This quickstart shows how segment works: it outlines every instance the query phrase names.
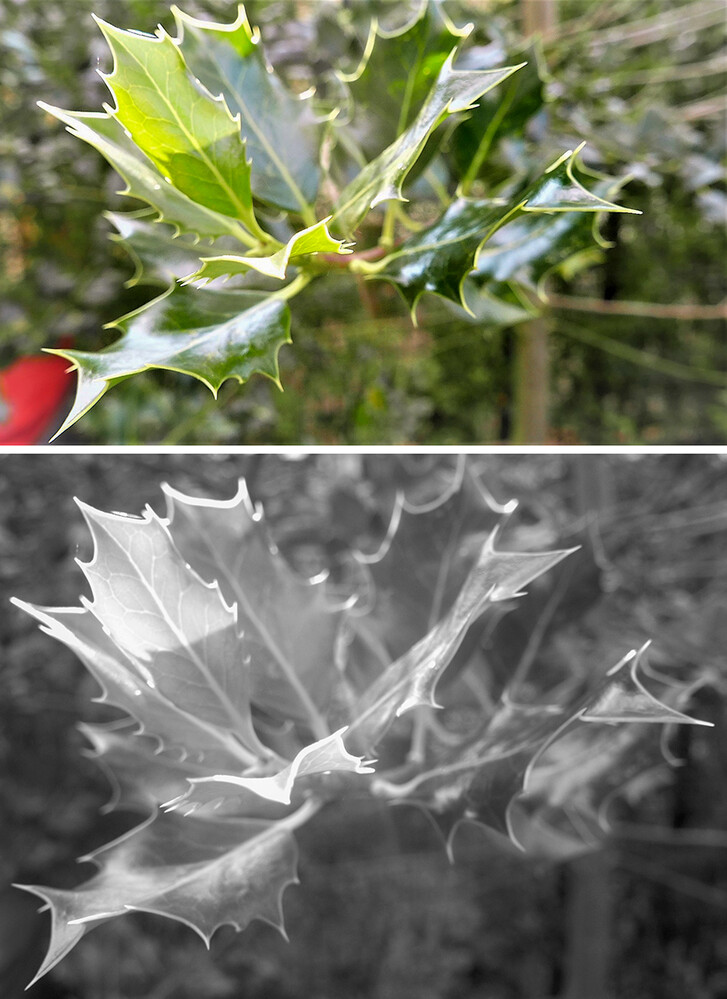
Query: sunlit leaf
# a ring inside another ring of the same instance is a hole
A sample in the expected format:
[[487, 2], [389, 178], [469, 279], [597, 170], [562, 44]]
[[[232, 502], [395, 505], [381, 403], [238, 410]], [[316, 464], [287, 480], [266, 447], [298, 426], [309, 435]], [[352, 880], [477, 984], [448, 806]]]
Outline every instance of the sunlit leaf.
[[120, 29], [97, 19], [114, 57], [114, 70], [105, 78], [117, 105], [109, 111], [127, 131], [137, 146], [156, 166], [165, 180], [194, 201], [214, 211], [241, 220], [252, 234], [263, 236], [253, 211], [249, 164], [239, 125], [222, 98], [216, 99], [202, 89], [189, 72], [177, 44], [159, 27], [155, 36]]

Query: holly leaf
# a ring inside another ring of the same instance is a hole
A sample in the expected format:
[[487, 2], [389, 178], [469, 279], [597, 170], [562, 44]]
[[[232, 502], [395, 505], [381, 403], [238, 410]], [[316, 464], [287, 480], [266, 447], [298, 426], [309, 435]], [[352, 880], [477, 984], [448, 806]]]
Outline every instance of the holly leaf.
[[179, 48], [160, 26], [153, 35], [121, 30], [95, 17], [114, 57], [114, 70], [104, 78], [116, 102], [116, 108], [105, 108], [122, 125], [137, 146], [155, 165], [165, 180], [194, 201], [214, 211], [240, 220], [255, 237], [264, 239], [253, 210], [249, 163], [238, 123], [221, 97], [213, 98], [190, 73]]
[[294, 785], [299, 778], [308, 778], [332, 772], [348, 772], [358, 774], [372, 773], [374, 769], [363, 764], [361, 757], [354, 756], [346, 750], [342, 736], [347, 731], [345, 727], [303, 748], [289, 765], [270, 776], [243, 777], [226, 774], [189, 778], [190, 789], [166, 803], [166, 810], [182, 810], [184, 814], [192, 814], [202, 804], [225, 799], [241, 792], [246, 800], [249, 792], [273, 802], [289, 806]]
[[485, 71], [455, 71], [452, 66], [455, 49], [445, 61], [425, 102], [412, 124], [381, 154], [365, 166], [354, 180], [343, 189], [335, 205], [332, 226], [339, 226], [346, 233], [351, 233], [372, 208], [387, 199], [405, 200], [401, 192], [402, 184], [433, 130], [451, 115], [470, 109], [477, 98], [506, 79], [521, 67], [517, 66]]
[[154, 818], [87, 858], [99, 863], [101, 870], [96, 876], [75, 890], [62, 890], [32, 885], [18, 885], [42, 898], [51, 908], [52, 924], [51, 939], [47, 955], [34, 981], [49, 971], [77, 943], [86, 930], [110, 918], [132, 910], [160, 914], [186, 924], [198, 933], [208, 947], [215, 930], [226, 923], [241, 931], [255, 918], [269, 923], [283, 932], [281, 898], [286, 886], [296, 883], [297, 849], [289, 829], [281, 822], [198, 819], [159, 812]]
[[254, 196], [271, 205], [310, 218], [320, 182], [319, 151], [323, 133], [323, 124], [315, 119], [310, 100], [294, 96], [266, 63], [257, 32], [251, 29], [244, 8], [241, 4], [235, 22], [228, 25], [199, 20], [173, 7], [172, 11], [178, 27], [178, 46], [190, 71], [211, 94], [220, 94], [230, 110], [239, 120], [239, 128], [251, 161], [251, 184]]
[[367, 54], [355, 72], [349, 75], [339, 74], [348, 86], [354, 114], [353, 123], [346, 128], [355, 136], [367, 159], [372, 159], [397, 138], [412, 122], [421, 108], [448, 55], [471, 32], [471, 25], [457, 29], [445, 16], [439, 6], [421, 2], [409, 22], [391, 32], [375, 22], [373, 35], [369, 40]]
[[606, 723], [629, 722], [643, 722], [660, 723], [677, 722], [711, 726], [711, 723], [697, 720], [686, 715], [657, 698], [647, 690], [637, 675], [644, 653], [651, 643], [646, 643], [641, 649], [632, 651], [610, 670], [601, 686], [588, 698], [588, 702], [579, 715], [581, 721]]
[[324, 717], [335, 691], [338, 679], [335, 650], [343, 608], [329, 605], [323, 579], [305, 580], [294, 573], [272, 543], [260, 511], [252, 504], [243, 479], [234, 498], [224, 501], [195, 499], [165, 485], [170, 529], [181, 554], [207, 580], [218, 580], [224, 596], [238, 606], [239, 624], [250, 647], [253, 700], [276, 720], [295, 719], [306, 723], [320, 739], [329, 734]]
[[93, 602], [84, 601], [110, 638], [135, 664], [141, 681], [181, 710], [227, 733], [246, 750], [245, 762], [268, 753], [253, 729], [250, 700], [251, 694], [247, 671], [239, 669], [239, 659], [246, 649], [239, 635], [236, 609], [226, 604], [216, 583], [205, 583], [180, 557], [164, 524], [148, 509], [142, 518], [106, 514], [79, 503], [96, 545], [92, 561], [80, 564], [93, 591]]
[[295, 291], [291, 284], [277, 293], [241, 290], [228, 291], [189, 288], [176, 285], [139, 309], [108, 325], [122, 329], [124, 336], [99, 353], [57, 348], [47, 351], [68, 359], [78, 371], [78, 386], [73, 406], [58, 434], [69, 428], [97, 402], [110, 387], [134, 373], [153, 368], [168, 369], [191, 375], [206, 384], [215, 396], [223, 382], [230, 377], [244, 383], [253, 373], [263, 374], [279, 385], [278, 352], [283, 343], [289, 343], [290, 313], [284, 299]]
[[[634, 211], [616, 205], [585, 189], [573, 175], [573, 163], [579, 149], [567, 153], [553, 164], [527, 190], [505, 202], [488, 199], [457, 198], [435, 223], [406, 240], [400, 247], [379, 261], [357, 263], [357, 269], [368, 276], [388, 280], [398, 288], [414, 314], [418, 301], [425, 292], [437, 294], [468, 308], [463, 293], [463, 284], [468, 275], [479, 266], [485, 244], [502, 226], [506, 235], [511, 221], [524, 214], [609, 211], [628, 212]], [[550, 227], [550, 236], [560, 236], [561, 232]], [[536, 226], [529, 222], [525, 227], [528, 232]]]
[[287, 276], [288, 263], [297, 258], [320, 252], [346, 254], [351, 252], [349, 245], [344, 241], [333, 238], [326, 227], [330, 216], [293, 235], [284, 247], [273, 254], [265, 256], [244, 256], [236, 254], [228, 254], [210, 257], [206, 256], [201, 259], [202, 266], [197, 272], [187, 276], [183, 284], [202, 281], [208, 282], [217, 278], [247, 273], [252, 269], [263, 275], [281, 280]]
[[434, 698], [435, 688], [442, 674], [451, 661], [470, 626], [489, 604], [519, 596], [523, 587], [563, 559], [575, 549], [540, 553], [498, 551], [493, 547], [497, 531], [493, 531], [485, 542], [449, 612], [411, 649], [387, 668], [363, 694], [353, 712], [349, 733], [355, 733], [357, 744], [367, 752], [372, 750], [395, 718], [417, 706], [439, 707]]
[[[90, 754], [106, 775], [112, 788], [112, 797], [104, 807], [104, 812], [119, 808], [153, 814], [159, 805], [173, 796], [185, 792], [188, 779], [206, 774], [210, 766], [191, 761], [189, 755], [180, 758], [178, 753], [160, 749], [158, 741], [133, 731], [131, 724], [125, 723], [122, 728], [118, 723], [95, 725], [81, 723], [77, 726], [91, 744], [92, 750]], [[143, 773], [143, 781], [138, 778]]]
[[[168, 289], [176, 280], [190, 277], [199, 268], [201, 251], [198, 238], [188, 235], [176, 235], [172, 226], [149, 219], [148, 209], [141, 213], [104, 213], [115, 227], [118, 233], [111, 236], [131, 257], [135, 268], [134, 274], [126, 283], [126, 287], [132, 287], [140, 283], [158, 284]], [[215, 243], [222, 250], [224, 239]], [[205, 251], [210, 253], [211, 246]]]
[[513, 808], [522, 794], [547, 801], [548, 808], [561, 807], [578, 797], [580, 801], [593, 798], [603, 774], [611, 772], [614, 759], [637, 738], [632, 728], [607, 735], [600, 728], [581, 724], [585, 722], [615, 723], [634, 722], [706, 724], [680, 712], [648, 692], [636, 675], [645, 648], [628, 654], [585, 694], [561, 691], [562, 703], [517, 704], [505, 694], [491, 717], [484, 722], [480, 732], [452, 747], [438, 750], [430, 768], [400, 785], [379, 778], [376, 783], [381, 796], [397, 800], [413, 800], [443, 814], [441, 824], [452, 839], [461, 820], [475, 821], [511, 838], [516, 845], [522, 845], [513, 824]]
[[39, 107], [65, 123], [70, 134], [83, 140], [98, 150], [126, 183], [126, 188], [120, 193], [145, 201], [157, 212], [159, 218], [173, 226], [176, 232], [189, 233], [197, 237], [212, 238], [227, 235], [250, 241], [239, 221], [202, 205], [165, 180], [163, 175], [129, 137], [120, 123], [111, 113], [70, 112], [39, 101]]
[[177, 759], [207, 762], [210, 767], [232, 768], [241, 764], [239, 743], [230, 739], [229, 733], [205, 722], [184, 710], [163, 696], [159, 689], [144, 682], [134, 662], [120, 650], [104, 629], [100, 621], [86, 608], [40, 608], [14, 598], [13, 603], [40, 622], [42, 631], [65, 645], [76, 654], [99, 684], [102, 692], [97, 701], [123, 710], [138, 723], [138, 732], [154, 739], [158, 749], [169, 750]]
[[437, 500], [422, 507], [400, 494], [395, 504], [386, 538], [377, 551], [369, 554], [356, 552], [354, 557], [365, 573], [369, 598], [361, 612], [357, 606], [351, 617], [352, 626], [363, 643], [374, 653], [378, 650], [378, 667], [385, 666], [402, 655], [429, 631], [451, 608], [484, 544], [502, 515], [514, 511], [516, 504], [499, 505], [470, 470], [461, 463], [447, 489]]

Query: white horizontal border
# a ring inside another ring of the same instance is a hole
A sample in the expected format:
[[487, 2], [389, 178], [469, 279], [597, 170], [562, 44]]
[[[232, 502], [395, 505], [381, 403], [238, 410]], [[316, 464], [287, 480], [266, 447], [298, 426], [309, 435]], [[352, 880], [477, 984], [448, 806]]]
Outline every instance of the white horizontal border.
[[29, 446], [0, 445], [0, 459], [3, 455], [122, 454], [180, 454], [245, 455], [268, 454], [274, 455], [391, 454], [493, 455], [552, 454], [565, 455], [588, 454], [618, 454], [625, 455], [648, 454], [727, 454], [727, 445], [603, 445], [599, 446], [577, 445], [442, 445], [438, 446], [406, 444], [381, 446], [345, 445], [231, 445], [227, 446], [177, 445], [139, 445], [135, 446], [107, 445], [73, 445]]

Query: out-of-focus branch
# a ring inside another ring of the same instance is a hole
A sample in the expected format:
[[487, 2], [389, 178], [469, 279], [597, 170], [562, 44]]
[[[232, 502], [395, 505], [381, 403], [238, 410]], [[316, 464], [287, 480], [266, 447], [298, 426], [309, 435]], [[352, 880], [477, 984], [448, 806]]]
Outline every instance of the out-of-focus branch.
[[547, 299], [548, 304], [551, 308], [605, 314], [686, 320], [712, 320], [727, 319], [727, 300], [715, 305], [702, 305], [687, 303], [666, 304], [643, 302], [611, 300], [607, 301], [596, 298], [558, 295], [549, 293]]

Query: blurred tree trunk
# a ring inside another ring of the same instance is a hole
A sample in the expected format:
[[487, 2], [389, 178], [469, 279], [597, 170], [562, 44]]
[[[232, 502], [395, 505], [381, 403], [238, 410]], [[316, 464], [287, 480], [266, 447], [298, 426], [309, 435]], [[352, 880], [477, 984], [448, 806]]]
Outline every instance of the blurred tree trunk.
[[542, 444], [547, 440], [549, 401], [549, 353], [547, 320], [540, 316], [518, 326], [515, 332], [514, 345], [514, 419], [512, 435], [512, 444]]
[[[610, 963], [613, 914], [612, 857], [606, 849], [576, 859], [566, 870], [566, 903], [567, 907], [562, 999], [610, 999], [608, 984]], [[602, 569], [606, 569], [606, 556], [602, 547], [598, 514], [607, 511], [615, 502], [614, 481], [609, 460], [599, 455], [579, 455], [575, 465], [575, 492], [579, 515], [588, 519], [585, 545], [591, 548], [593, 559]]]
[[[514, 420], [512, 444], [539, 444], [546, 442], [548, 431], [549, 391], [550, 375], [547, 320], [542, 315], [518, 327], [514, 342]], [[555, 0], [521, 0], [521, 23], [523, 36], [527, 38], [534, 34], [551, 35], [555, 32], [557, 23], [557, 6]]]
[[522, 30], [525, 37], [538, 33], [546, 36], [555, 33], [557, 22], [557, 5], [556, 0], [521, 0], [521, 20]]

